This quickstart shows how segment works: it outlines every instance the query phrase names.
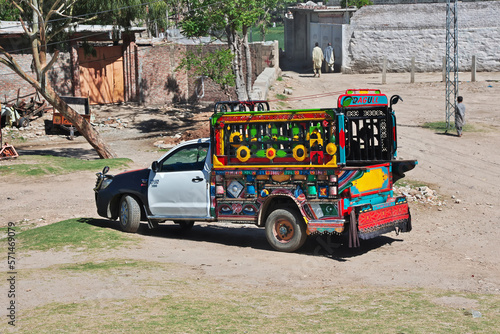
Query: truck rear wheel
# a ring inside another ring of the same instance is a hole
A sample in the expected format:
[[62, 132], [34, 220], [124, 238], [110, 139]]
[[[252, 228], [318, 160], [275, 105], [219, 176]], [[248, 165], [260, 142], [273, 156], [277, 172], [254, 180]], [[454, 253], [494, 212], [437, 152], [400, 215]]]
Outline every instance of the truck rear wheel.
[[123, 231], [131, 233], [136, 233], [140, 226], [140, 221], [141, 213], [139, 204], [135, 198], [129, 195], [124, 195], [120, 202], [120, 210], [119, 212], [120, 226]]
[[270, 245], [276, 250], [284, 252], [292, 252], [300, 248], [305, 242], [307, 237], [305, 224], [302, 218], [296, 211], [292, 211], [288, 209], [277, 209], [268, 216], [265, 227], [266, 231], [266, 237]]

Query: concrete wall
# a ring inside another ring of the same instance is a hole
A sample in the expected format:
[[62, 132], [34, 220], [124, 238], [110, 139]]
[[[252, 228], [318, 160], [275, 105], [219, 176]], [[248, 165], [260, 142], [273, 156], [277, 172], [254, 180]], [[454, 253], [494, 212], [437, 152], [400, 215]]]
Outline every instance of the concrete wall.
[[[384, 6], [366, 6], [357, 11], [352, 18], [348, 34], [348, 55], [346, 63], [347, 71], [366, 73], [381, 71], [384, 57], [388, 59], [388, 71], [397, 72], [409, 71], [412, 57], [416, 57], [416, 71], [442, 71], [442, 60], [446, 52], [446, 4], [433, 4], [415, 4]], [[500, 21], [498, 17], [500, 10], [500, 1], [489, 1], [487, 2], [478, 2], [458, 3], [458, 37], [459, 71], [470, 71], [472, 55], [477, 57], [477, 71], [500, 71], [500, 65]]]
[[310, 28], [310, 35], [309, 39], [310, 43], [308, 47], [309, 52], [307, 54], [307, 61], [312, 69], [312, 49], [314, 48], [315, 42], [318, 42], [323, 51], [327, 46], [330, 41], [334, 49], [335, 57], [335, 71], [339, 71], [342, 66], [343, 62], [343, 26], [345, 25], [337, 24], [329, 24], [311, 23]]
[[330, 41], [334, 48], [336, 57], [335, 64], [336, 71], [339, 71], [343, 64], [344, 43], [343, 34], [343, 26], [349, 23], [350, 17], [355, 11], [355, 9], [344, 10], [339, 8], [328, 8], [323, 6], [301, 5], [289, 8], [293, 18], [285, 17], [285, 62], [282, 67], [301, 67], [302, 70], [312, 71], [312, 49], [317, 41], [323, 50]]

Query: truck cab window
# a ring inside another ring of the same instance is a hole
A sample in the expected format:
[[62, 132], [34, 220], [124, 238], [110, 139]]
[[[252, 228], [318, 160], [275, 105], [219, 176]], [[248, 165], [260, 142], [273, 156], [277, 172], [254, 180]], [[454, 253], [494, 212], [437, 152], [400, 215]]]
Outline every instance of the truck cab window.
[[197, 170], [202, 170], [207, 156], [209, 145], [207, 144], [196, 144], [185, 147], [183, 147], [176, 151], [172, 154], [168, 156], [160, 163], [161, 167], [160, 172], [184, 171]]

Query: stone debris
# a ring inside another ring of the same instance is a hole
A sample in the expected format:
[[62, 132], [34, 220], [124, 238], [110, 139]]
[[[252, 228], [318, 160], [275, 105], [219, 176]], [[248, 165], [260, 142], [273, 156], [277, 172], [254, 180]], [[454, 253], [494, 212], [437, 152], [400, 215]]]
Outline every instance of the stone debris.
[[440, 207], [446, 205], [446, 201], [440, 200], [440, 199], [436, 191], [426, 186], [420, 187], [415, 188], [408, 185], [404, 186], [395, 186], [394, 189], [396, 195], [403, 195], [407, 197], [408, 202], [417, 202], [421, 203]]

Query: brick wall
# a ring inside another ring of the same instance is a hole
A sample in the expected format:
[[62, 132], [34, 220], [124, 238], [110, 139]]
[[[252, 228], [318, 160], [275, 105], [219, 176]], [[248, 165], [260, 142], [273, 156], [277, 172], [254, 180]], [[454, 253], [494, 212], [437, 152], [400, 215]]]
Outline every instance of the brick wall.
[[[140, 89], [140, 101], [148, 105], [160, 105], [179, 102], [190, 102], [197, 101], [203, 103], [211, 103], [215, 101], [236, 99], [235, 89], [231, 89], [227, 94], [220, 89], [218, 85], [210, 79], [197, 77], [192, 73], [186, 73], [182, 70], [176, 72], [175, 70], [180, 63], [182, 57], [188, 51], [196, 52], [200, 46], [191, 45], [165, 44], [160, 46], [145, 46], [139, 47], [138, 53]], [[279, 67], [279, 54], [277, 42], [251, 43], [253, 72], [252, 76], [254, 81], [265, 67]], [[212, 50], [226, 47], [226, 45], [215, 45], [205, 46], [204, 50]]]
[[[10, 69], [4, 65], [0, 63], [0, 91], [2, 104], [7, 99], [8, 104], [16, 101], [18, 91], [19, 89], [19, 97], [27, 100], [36, 93], [35, 89]], [[73, 95], [72, 74], [72, 70], [70, 54], [61, 52], [56, 62], [48, 73], [48, 79], [55, 91], [61, 95]], [[31, 71], [31, 66], [33, 59], [31, 54], [15, 53], [12, 55], [23, 71], [35, 78], [35, 73]], [[48, 60], [50, 59], [51, 55], [49, 55]]]
[[[183, 70], [175, 71], [187, 49], [195, 51], [198, 46], [190, 45], [173, 44], [138, 46], [134, 42], [130, 42], [124, 52], [124, 73], [125, 95], [126, 101], [136, 101], [149, 105], [161, 105], [181, 102], [192, 102], [211, 103], [215, 101], [236, 99], [235, 89], [230, 89], [229, 95], [222, 91], [217, 84], [207, 78], [195, 77], [193, 73], [188, 74]], [[79, 73], [77, 56], [77, 49], [73, 48], [68, 52], [61, 52], [58, 59], [53, 68], [48, 74], [48, 78], [56, 92], [62, 95], [79, 95]], [[251, 43], [251, 49], [253, 69], [253, 81], [267, 67], [279, 67], [278, 42]], [[6, 94], [8, 102], [16, 99], [18, 89], [20, 88], [20, 96], [25, 96], [36, 93], [34, 89], [27, 83], [5, 66], [0, 63], [0, 74], [1, 100]], [[31, 66], [32, 58], [31, 54], [18, 54], [13, 55], [23, 69], [31, 75]], [[210, 45], [207, 49], [226, 47], [226, 45]]]
[[73, 96], [73, 67], [71, 59], [71, 54], [68, 52], [60, 52], [57, 60], [53, 67], [48, 73], [48, 78], [53, 88], [59, 95], [64, 96]]
[[[7, 103], [15, 102], [17, 95], [19, 89], [20, 97], [24, 97], [32, 95], [35, 93], [35, 89], [10, 69], [4, 65], [0, 63], [0, 86], [1, 102], [4, 103], [7, 99]], [[22, 69], [22, 70], [27, 72], [30, 75], [35, 75], [31, 71], [32, 56], [28, 54], [22, 54], [18, 53], [13, 55], [16, 61]]]

